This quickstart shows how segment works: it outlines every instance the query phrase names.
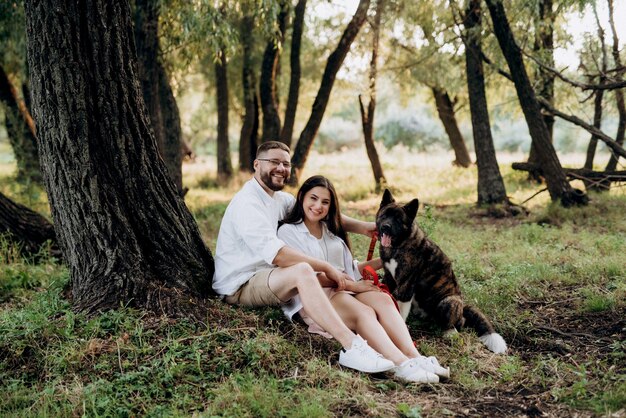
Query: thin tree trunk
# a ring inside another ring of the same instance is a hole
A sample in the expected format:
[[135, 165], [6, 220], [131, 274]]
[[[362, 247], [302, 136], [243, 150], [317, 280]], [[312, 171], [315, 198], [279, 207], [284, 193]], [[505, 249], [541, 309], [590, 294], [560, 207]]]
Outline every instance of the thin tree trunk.
[[381, 20], [385, 5], [384, 0], [377, 0], [375, 17], [371, 26], [373, 30], [372, 49], [372, 55], [370, 63], [370, 71], [369, 76], [370, 84], [369, 88], [370, 96], [367, 111], [364, 106], [361, 95], [359, 95], [359, 104], [364, 134], [364, 140], [367, 153], [369, 159], [372, 167], [376, 189], [379, 192], [386, 181], [374, 141], [374, 120], [376, 104], [377, 59], [379, 46]]
[[166, 165], [170, 177], [181, 195], [183, 194], [182, 179], [181, 135], [180, 120], [176, 103], [169, 85], [169, 79], [159, 57], [159, 21], [160, 7], [159, 0], [136, 0], [135, 17], [135, 37], [137, 52], [139, 60], [139, 72], [144, 100], [149, 113], [150, 122], [156, 139], [160, 154]]
[[159, 85], [159, 95], [164, 137], [163, 158], [167, 166], [168, 172], [181, 196], [185, 195], [188, 189], [183, 187], [182, 174], [183, 146], [181, 123], [179, 109], [171, 87], [169, 78], [162, 64], [158, 63]]
[[268, 41], [263, 58], [262, 63], [260, 83], [260, 97], [263, 114], [263, 126], [262, 141], [264, 142], [272, 140], [276, 141], [280, 139], [281, 124], [278, 107], [277, 88], [277, 74], [279, 65], [280, 53], [284, 39], [284, 36], [289, 9], [289, 1], [282, 0], [280, 3], [281, 9], [278, 17], [279, 33], [276, 40], [272, 40]]
[[243, 52], [242, 65], [242, 77], [243, 95], [244, 113], [241, 130], [239, 144], [239, 171], [254, 172], [253, 164], [258, 143], [258, 106], [256, 88], [256, 79], [253, 64], [252, 56], [254, 44], [251, 29], [255, 23], [251, 16], [247, 15], [242, 18], [240, 32]]
[[[616, 103], [619, 116], [618, 123], [618, 127], [615, 140], [620, 146], [624, 144], [626, 129], [626, 109], [623, 90], [617, 89], [615, 92]], [[622, 68], [619, 46], [619, 40], [616, 29], [614, 19], [613, 0], [608, 0], [609, 20], [613, 38], [612, 49], [612, 53], [614, 60], [614, 64], [616, 68]], [[607, 171], [613, 171], [617, 168], [618, 156], [612, 153], [605, 169]], [[624, 70], [622, 69], [615, 74], [615, 81], [622, 81], [623, 79]]]
[[[593, 127], [599, 130], [601, 129], [602, 113], [602, 104], [604, 92], [605, 91], [599, 90], [594, 92], [595, 97], [594, 100], [594, 106]], [[595, 156], [598, 141], [598, 137], [592, 134], [589, 142], [586, 155], [586, 159], [584, 164], [584, 168], [589, 170], [593, 169], [593, 163]]]
[[469, 0], [464, 21], [465, 29], [465, 36], [467, 80], [477, 167], [478, 171], [477, 200], [478, 204], [491, 204], [508, 203], [505, 186], [498, 165], [490, 127], [489, 115], [486, 96], [481, 54], [482, 53], [480, 36], [481, 16], [480, 0]]
[[[598, 37], [601, 47], [601, 73], [599, 79], [599, 84], [604, 84], [606, 81], [606, 74], [608, 66], [608, 60], [605, 41], [605, 34], [599, 19], [595, 5], [594, 4], [593, 9], [598, 31]], [[593, 125], [597, 130], [601, 130], [602, 112], [602, 105], [604, 93], [604, 90], [596, 90], [594, 93], [594, 110]], [[598, 139], [596, 135], [592, 134], [588, 147], [585, 161], [584, 168], [591, 170], [593, 168], [593, 164], [597, 147]], [[585, 183], [586, 188], [589, 189], [589, 184]], [[592, 78], [589, 83], [593, 83]]]
[[307, 0], [298, 0], [295, 10], [295, 15], [293, 25], [290, 58], [290, 82], [283, 127], [280, 136], [280, 141], [290, 147], [291, 145], [299, 96], [299, 92], [301, 73], [300, 56], [302, 36], [304, 25], [304, 19]]
[[493, 27], [501, 49], [507, 61], [516, 89], [519, 101], [526, 119], [531, 137], [537, 148], [539, 159], [545, 178], [548, 190], [553, 201], [560, 201], [564, 207], [587, 204], [589, 199], [584, 192], [571, 187], [563, 171], [555, 150], [551, 142], [549, 132], [545, 124], [541, 110], [525, 69], [521, 52], [514, 39], [504, 8], [503, 3], [497, 0], [486, 0], [493, 23]]
[[300, 136], [293, 155], [293, 164], [290, 183], [297, 184], [299, 175], [303, 169], [309, 153], [320, 126], [332, 89], [336, 75], [349, 51], [351, 45], [363, 24], [367, 16], [370, 0], [360, 0], [359, 4], [356, 11], [344, 32], [337, 47], [329, 57], [327, 63], [317, 95], [313, 104], [311, 114], [307, 123]]
[[162, 119], [159, 95], [159, 74], [157, 66], [159, 48], [158, 31], [159, 5], [157, 0], [135, 0], [135, 6], [134, 27], [136, 50], [137, 50], [139, 75], [144, 101], [147, 109], [151, 127], [154, 133], [159, 151], [163, 156], [164, 140], [164, 133], [162, 129]]
[[0, 233], [11, 241], [18, 245], [21, 253], [28, 256], [36, 254], [44, 247], [47, 242], [51, 243], [50, 249], [52, 255], [60, 256], [60, 253], [56, 244], [56, 238], [53, 226], [47, 219], [37, 213], [26, 207], [13, 201], [0, 192]]
[[215, 64], [217, 113], [218, 118], [217, 129], [217, 169], [218, 180], [222, 182], [226, 181], [232, 177], [233, 171], [230, 155], [228, 131], [229, 127], [228, 103], [229, 103], [227, 68], [227, 61], [224, 48], [222, 48], [219, 59]]
[[200, 298], [210, 294], [214, 266], [210, 251], [206, 248], [194, 219], [176, 190], [158, 153], [157, 145], [144, 103], [137, 75], [137, 58], [133, 44], [131, 14], [128, 2], [111, 2], [103, 0], [29, 0], [25, 2], [28, 58], [33, 96], [33, 115], [38, 127], [38, 139], [44, 179], [47, 188], [58, 241], [70, 271], [74, 309], [90, 313], [125, 306], [145, 308], [161, 313], [189, 316], [198, 312]]
[[25, 104], [18, 98], [16, 89], [11, 82], [1, 65], [0, 66], [0, 102], [4, 103], [5, 107], [5, 123], [9, 140], [14, 152], [17, 165], [17, 180], [23, 182], [33, 182], [38, 184], [42, 184], [42, 179], [36, 140], [35, 126], [29, 111]]
[[449, 138], [451, 146], [455, 153], [455, 160], [453, 164], [466, 168], [470, 166], [472, 162], [463, 137], [459, 129], [455, 115], [454, 106], [446, 90], [439, 87], [433, 87], [432, 90], [435, 100], [438, 115]]
[[[538, 19], [535, 20], [535, 42], [533, 48], [536, 54], [541, 57], [543, 63], [554, 69], [554, 28], [555, 14], [553, 10], [552, 0], [539, 0], [538, 5]], [[542, 66], [537, 69], [537, 94], [552, 105], [554, 104], [554, 81], [555, 77], [553, 73], [545, 70]], [[553, 128], [555, 120], [553, 115], [544, 113], [543, 118], [548, 130], [551, 142], [553, 138]], [[528, 162], [533, 163], [539, 163], [536, 145], [531, 140], [531, 145]], [[533, 177], [532, 171], [529, 176], [532, 180], [541, 181], [539, 177]]]

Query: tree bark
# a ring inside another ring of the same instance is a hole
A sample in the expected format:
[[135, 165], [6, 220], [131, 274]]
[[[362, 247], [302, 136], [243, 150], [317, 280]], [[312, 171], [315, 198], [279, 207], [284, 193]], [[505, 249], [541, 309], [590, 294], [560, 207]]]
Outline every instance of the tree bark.
[[470, 166], [472, 162], [463, 137], [459, 129], [455, 114], [454, 106], [446, 90], [439, 87], [433, 87], [432, 90], [435, 100], [438, 115], [449, 138], [451, 146], [455, 153], [455, 160], [453, 164], [466, 168]]
[[28, 58], [33, 96], [33, 115], [38, 127], [38, 139], [44, 179], [47, 188], [58, 241], [70, 271], [74, 309], [89, 313], [126, 306], [146, 308], [159, 313], [188, 315], [198, 309], [194, 302], [211, 293], [211, 279], [214, 269], [212, 256], [202, 240], [199, 229], [173, 184], [161, 159], [143, 100], [137, 73], [137, 58], [134, 46], [129, 2], [110, 2], [103, 0], [30, 0], [25, 2]]
[[290, 147], [291, 145], [299, 96], [299, 92], [301, 73], [300, 54], [305, 12], [307, 0], [298, 0], [295, 10], [295, 15], [293, 24], [291, 45], [290, 58], [290, 82], [283, 127], [280, 136], [280, 141]]
[[0, 192], [0, 233], [11, 241], [18, 245], [21, 253], [28, 256], [36, 254], [44, 247], [47, 242], [51, 242], [50, 251], [52, 255], [59, 256], [60, 253], [56, 244], [56, 238], [53, 226], [47, 219], [37, 213], [26, 207], [13, 201]]
[[263, 114], [263, 125], [262, 142], [273, 140], [274, 141], [280, 140], [281, 121], [279, 116], [276, 80], [282, 46], [289, 9], [289, 1], [282, 0], [280, 3], [281, 10], [278, 17], [279, 33], [276, 40], [272, 39], [268, 43], [265, 50], [262, 62], [260, 85], [260, 97]]
[[532, 140], [537, 148], [539, 159], [545, 178], [548, 190], [553, 201], [560, 201], [564, 207], [587, 204], [589, 199], [584, 192], [572, 188], [564, 174], [555, 150], [551, 142], [549, 132], [545, 124], [541, 110], [525, 69], [521, 52], [514, 38], [506, 16], [505, 10], [502, 2], [498, 0], [486, 0], [493, 23], [493, 28], [510, 70], [516, 89], [519, 101], [527, 123]]
[[[542, 61], [549, 67], [554, 67], [554, 27], [555, 15], [553, 8], [552, 0], [539, 0], [538, 5], [538, 17], [535, 21], [535, 40], [533, 48], [536, 54], [542, 57]], [[537, 70], [537, 94], [551, 104], [554, 104], [554, 83], [555, 75], [540, 65]], [[555, 120], [553, 115], [549, 114], [544, 114], [543, 116], [551, 141], [553, 140], [553, 128]], [[536, 145], [532, 141], [528, 161], [532, 163], [539, 162]], [[534, 177], [533, 180], [541, 180]]]
[[5, 107], [5, 123], [9, 140], [13, 149], [17, 165], [17, 179], [21, 182], [32, 182], [38, 184], [42, 184], [42, 178], [37, 147], [35, 126], [29, 111], [24, 102], [19, 99], [17, 95], [17, 91], [0, 64], [0, 102], [4, 103]]
[[466, 67], [469, 98], [477, 167], [478, 171], [477, 200], [478, 204], [491, 204], [508, 203], [505, 186], [498, 165], [490, 125], [481, 55], [481, 42], [480, 37], [481, 15], [480, 0], [470, 0], [464, 17], [465, 34], [464, 39], [466, 51]]
[[252, 56], [254, 45], [252, 34], [250, 29], [254, 24], [254, 20], [250, 15], [245, 15], [242, 19], [240, 32], [243, 52], [242, 65], [242, 77], [243, 95], [244, 113], [241, 130], [239, 144], [239, 171], [254, 172], [253, 165], [258, 144], [258, 102], [256, 88], [256, 79], [253, 64]]
[[337, 47], [329, 56], [318, 92], [313, 104], [311, 114], [307, 123], [300, 136], [293, 155], [293, 164], [290, 183], [297, 184], [299, 175], [303, 169], [308, 157], [311, 148], [318, 131], [335, 81], [336, 75], [349, 51], [351, 45], [363, 24], [367, 16], [370, 0], [360, 0], [359, 4], [355, 13], [346, 28], [341, 38]]
[[139, 74], [144, 100], [149, 113], [150, 122], [156, 138], [160, 155], [165, 162], [170, 177], [181, 195], [183, 194], [182, 179], [181, 135], [180, 120], [176, 103], [172, 93], [167, 74], [160, 60], [159, 54], [160, 50], [159, 43], [158, 23], [160, 10], [159, 0], [136, 0], [135, 17], [135, 39], [139, 63]]
[[233, 171], [230, 155], [228, 130], [229, 128], [229, 117], [228, 113], [229, 109], [228, 105], [229, 101], [227, 69], [227, 61], [225, 53], [225, 49], [222, 48], [219, 59], [215, 64], [217, 113], [218, 118], [217, 129], [217, 173], [219, 182], [224, 182], [232, 177]]
[[[614, 18], [613, 0], [608, 0], [609, 20], [613, 38], [612, 49], [612, 55], [614, 59], [614, 64], [616, 68], [622, 68], [616, 73], [615, 77], [617, 82], [622, 82], [623, 80], [624, 69], [623, 69], [620, 55], [619, 42], [615, 25]], [[626, 131], [626, 109], [623, 90], [617, 89], [615, 92], [616, 104], [619, 116], [618, 123], [618, 127], [615, 139], [616, 143], [621, 146], [623, 145]], [[618, 157], [613, 153], [612, 153], [605, 169], [607, 171], [613, 171], [617, 168]]]
[[381, 20], [385, 5], [384, 0], [377, 0], [375, 17], [371, 26], [373, 31], [372, 48], [372, 53], [369, 76], [370, 83], [369, 87], [370, 97], [367, 109], [366, 110], [361, 97], [363, 96], [359, 95], [359, 106], [361, 115], [366, 151], [371, 164], [375, 183], [376, 191], [380, 191], [386, 181], [374, 141], [374, 120], [376, 104], [377, 59], [378, 55]]

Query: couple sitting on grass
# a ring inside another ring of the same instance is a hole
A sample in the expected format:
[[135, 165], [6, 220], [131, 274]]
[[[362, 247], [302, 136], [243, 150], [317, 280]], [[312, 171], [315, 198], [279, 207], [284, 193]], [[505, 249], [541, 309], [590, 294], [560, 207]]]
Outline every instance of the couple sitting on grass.
[[289, 148], [281, 142], [264, 142], [258, 149], [254, 164], [255, 174], [232, 199], [223, 217], [217, 241], [213, 288], [227, 303], [246, 306], [281, 306], [289, 317], [298, 314], [309, 327], [309, 331], [336, 338], [343, 347], [339, 356], [339, 364], [366, 373], [392, 372], [396, 379], [407, 382], [430, 383], [449, 377], [449, 369], [441, 367], [435, 357], [423, 357], [416, 349], [406, 326], [390, 297], [368, 281], [361, 280], [361, 270], [367, 263], [375, 269], [383, 267], [380, 259], [354, 265], [346, 231], [371, 236], [375, 230], [375, 223], [359, 221], [341, 214], [336, 193], [331, 183], [323, 176], [314, 176], [306, 180], [298, 192], [295, 202], [293, 196], [282, 191], [291, 169]]

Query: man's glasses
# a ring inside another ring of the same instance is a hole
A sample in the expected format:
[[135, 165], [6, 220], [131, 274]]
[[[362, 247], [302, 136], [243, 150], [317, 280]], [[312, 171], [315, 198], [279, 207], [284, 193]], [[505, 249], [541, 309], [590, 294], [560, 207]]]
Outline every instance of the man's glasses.
[[284, 168], [289, 169], [290, 169], [292, 165], [291, 162], [278, 160], [276, 159], [268, 159], [256, 158], [258, 159], [256, 160], [269, 162], [272, 166], [277, 167], [282, 164]]

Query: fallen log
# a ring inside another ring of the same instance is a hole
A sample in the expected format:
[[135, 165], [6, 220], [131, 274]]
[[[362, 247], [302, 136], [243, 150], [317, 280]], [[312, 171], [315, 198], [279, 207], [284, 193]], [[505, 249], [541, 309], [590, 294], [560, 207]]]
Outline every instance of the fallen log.
[[50, 254], [57, 257], [62, 256], [56, 242], [56, 235], [53, 226], [46, 218], [24, 206], [18, 203], [14, 202], [0, 192], [0, 234], [8, 240], [17, 244], [21, 253], [27, 255], [36, 255], [47, 242], [50, 242]]
[[[563, 168], [563, 170], [570, 181], [576, 179], [585, 181], [594, 186], [602, 188], [609, 188], [611, 182], [626, 182], [626, 171], [595, 171], [583, 168]], [[512, 163], [512, 168], [516, 170], [536, 173], [541, 176], [543, 175], [541, 167], [538, 164], [525, 162]]]

